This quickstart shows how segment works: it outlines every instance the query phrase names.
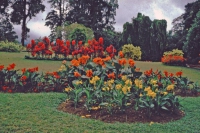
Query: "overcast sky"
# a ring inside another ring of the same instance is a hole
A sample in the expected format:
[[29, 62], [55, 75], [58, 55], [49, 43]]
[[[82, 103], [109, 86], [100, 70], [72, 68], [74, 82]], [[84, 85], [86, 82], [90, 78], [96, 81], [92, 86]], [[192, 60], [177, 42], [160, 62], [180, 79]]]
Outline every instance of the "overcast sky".
[[[158, 19], [165, 19], [167, 22], [167, 30], [170, 30], [172, 26], [171, 23], [173, 19], [179, 16], [184, 13], [185, 5], [192, 2], [197, 1], [195, 0], [118, 0], [119, 7], [116, 12], [116, 23], [114, 26], [116, 31], [122, 31], [123, 29], [123, 24], [126, 22], [131, 22], [131, 18], [136, 17], [137, 17], [138, 12], [140, 12], [146, 16], [149, 16], [151, 20]], [[29, 31], [30, 38], [27, 40], [29, 41], [32, 39], [36, 39], [40, 37], [48, 36], [50, 34], [50, 30], [49, 27], [44, 26], [45, 24], [45, 19], [47, 14], [50, 10], [50, 6], [49, 4], [45, 4], [46, 8], [45, 12], [41, 13], [40, 13], [34, 18], [28, 22], [28, 28], [30, 28], [30, 33]], [[14, 26], [15, 30], [18, 34], [18, 36], [21, 35], [21, 27], [19, 24], [18, 26]]]

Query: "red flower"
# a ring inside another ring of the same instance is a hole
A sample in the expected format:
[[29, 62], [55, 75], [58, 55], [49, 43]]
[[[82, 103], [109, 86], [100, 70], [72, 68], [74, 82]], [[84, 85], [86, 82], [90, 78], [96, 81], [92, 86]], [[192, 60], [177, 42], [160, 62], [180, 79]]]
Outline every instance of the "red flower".
[[103, 38], [101, 36], [99, 39], [99, 44], [102, 45], [103, 43]]
[[22, 73], [24, 74], [26, 70], [26, 68], [22, 68], [24, 69], [21, 69]]
[[7, 91], [5, 90], [9, 87], [6, 86], [4, 86], [2, 87], [3, 91]]
[[14, 69], [16, 65], [16, 64], [13, 63], [8, 66], [12, 69]]
[[12, 93], [12, 90], [10, 89], [7, 91], [10, 93]]
[[74, 39], [72, 42], [72, 45], [75, 45], [76, 43], [76, 41]]
[[70, 41], [68, 40], [67, 39], [66, 43], [69, 48], [70, 45]]
[[167, 78], [169, 74], [165, 69], [164, 73]]
[[88, 44], [91, 45], [92, 43], [92, 41], [90, 40], [88, 40]]
[[27, 78], [24, 74], [21, 78], [22, 81], [25, 81]]
[[80, 41], [79, 40], [78, 45], [82, 45], [82, 41]]
[[175, 75], [172, 73], [171, 72], [169, 76], [172, 77]]
[[4, 69], [4, 65], [0, 65], [0, 71]]
[[182, 71], [178, 71], [180, 72], [176, 72], [176, 75], [177, 77], [181, 77], [183, 73]]

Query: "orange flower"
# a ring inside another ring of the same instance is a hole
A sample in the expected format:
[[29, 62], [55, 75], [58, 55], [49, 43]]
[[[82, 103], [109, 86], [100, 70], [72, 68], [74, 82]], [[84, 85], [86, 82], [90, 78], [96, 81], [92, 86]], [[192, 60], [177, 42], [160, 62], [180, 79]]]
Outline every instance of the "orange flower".
[[126, 63], [126, 59], [124, 58], [120, 59], [118, 61], [120, 65], [125, 65]]
[[80, 77], [81, 76], [80, 73], [76, 72], [74, 72], [74, 76], [76, 77]]
[[178, 71], [180, 72], [176, 72], [176, 75], [177, 77], [181, 77], [183, 73], [182, 71]]
[[78, 60], [81, 64], [85, 65], [90, 57], [91, 56], [85, 55], [83, 55], [83, 56], [78, 59]]
[[151, 69], [144, 72], [145, 75], [147, 76], [151, 76], [152, 72], [152, 67]]
[[111, 58], [112, 57], [108, 56], [102, 60], [105, 62], [111, 60]]
[[87, 78], [88, 77], [92, 77], [93, 73], [92, 70], [87, 70], [86, 73]]
[[93, 62], [102, 66], [104, 65], [104, 62], [102, 58], [98, 57], [96, 58], [95, 59], [94, 57]]
[[121, 78], [122, 76], [122, 74], [120, 74], [119, 73], [118, 78]]
[[134, 66], [135, 63], [133, 59], [129, 59], [129, 64], [131, 67], [135, 67]]
[[80, 61], [79, 61], [75, 59], [74, 58], [71, 62], [72, 65], [78, 67], [80, 65]]
[[114, 79], [115, 77], [115, 73], [114, 72], [107, 75], [108, 77], [109, 78]]
[[3, 68], [4, 70], [4, 65], [0, 65], [0, 72]]
[[120, 58], [123, 58], [124, 56], [123, 52], [121, 51], [119, 51], [119, 54]]

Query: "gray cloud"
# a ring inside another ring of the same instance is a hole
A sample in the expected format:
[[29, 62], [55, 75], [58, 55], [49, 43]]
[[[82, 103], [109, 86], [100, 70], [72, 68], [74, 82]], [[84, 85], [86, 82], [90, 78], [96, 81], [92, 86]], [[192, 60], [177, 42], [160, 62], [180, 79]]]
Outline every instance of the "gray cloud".
[[[194, 2], [196, 0], [119, 0], [118, 3], [119, 3], [119, 7], [116, 12], [116, 18], [115, 16], [116, 23], [114, 26], [116, 31], [122, 31], [123, 29], [123, 24], [126, 22], [131, 22], [132, 17], [137, 17], [138, 12], [140, 12], [146, 16], [149, 16], [151, 20], [156, 19], [166, 19], [168, 23], [168, 30], [172, 27], [171, 23], [173, 19], [179, 16], [183, 13], [184, 13], [185, 5], [188, 3]], [[28, 39], [28, 43], [31, 39], [35, 39], [41, 37], [47, 36], [50, 34], [50, 30], [48, 27], [44, 26], [45, 24], [45, 20], [47, 13], [51, 10], [50, 5], [47, 1], [48, 0], [45, 0], [44, 3], [46, 7], [44, 12], [42, 13], [37, 14], [36, 17], [32, 18], [28, 24], [28, 26], [30, 29], [30, 34], [29, 32], [30, 38]], [[20, 39], [21, 31], [21, 27], [19, 26], [15, 26], [15, 31], [18, 33], [19, 37], [19, 41]]]

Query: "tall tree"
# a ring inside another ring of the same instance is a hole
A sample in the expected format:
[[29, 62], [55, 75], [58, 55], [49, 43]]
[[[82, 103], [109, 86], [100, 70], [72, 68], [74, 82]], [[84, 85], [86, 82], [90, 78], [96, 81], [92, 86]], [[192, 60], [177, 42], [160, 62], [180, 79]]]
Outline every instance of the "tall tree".
[[76, 22], [85, 25], [86, 27], [90, 27], [94, 32], [96, 37], [96, 34], [98, 34], [97, 31], [103, 31], [103, 29], [113, 29], [113, 25], [115, 22], [116, 9], [118, 8], [118, 0], [69, 0], [70, 5], [72, 9], [70, 10], [66, 19], [71, 22], [74, 23]]
[[45, 10], [45, 6], [42, 3], [43, 0], [15, 0], [12, 5], [11, 8], [12, 6], [13, 11], [11, 13], [11, 22], [15, 23], [13, 24], [19, 24], [17, 25], [21, 24], [22, 25], [21, 42], [24, 47], [24, 42], [27, 38], [28, 37], [27, 34], [30, 30], [27, 26], [28, 21], [34, 17], [41, 11], [43, 11]]
[[0, 41], [6, 41], [4, 40], [12, 41], [16, 41], [14, 40], [18, 38], [18, 36], [16, 34], [16, 32], [12, 30], [14, 29], [12, 24], [9, 19], [9, 15], [8, 13], [10, 8], [9, 7], [10, 3], [11, 5], [11, 1], [9, 0], [1, 0], [0, 3]]
[[16, 40], [18, 37], [16, 34], [16, 32], [12, 30], [14, 29], [12, 24], [10, 22], [8, 18], [5, 18], [1, 17], [0, 20], [0, 41], [6, 41], [4, 40], [12, 41], [12, 42]]
[[125, 23], [123, 27], [122, 39], [122, 43], [124, 44], [131, 43], [135, 46], [140, 46], [142, 51], [142, 60], [146, 60], [159, 61], [163, 53], [163, 51], [167, 42], [166, 41], [166, 28], [167, 24], [166, 20], [157, 20], [151, 21], [149, 17], [141, 14], [142, 13], [138, 13], [137, 18], [133, 18], [132, 21], [132, 23]]
[[[49, 1], [47, 2], [51, 4], [51, 8], [53, 8], [47, 15], [45, 21], [46, 19], [46, 21], [45, 25], [50, 27], [51, 31], [51, 32], [50, 36], [51, 40], [55, 39], [56, 35], [56, 28], [59, 27], [63, 26], [67, 23], [65, 23], [66, 19], [66, 15], [70, 9], [69, 2], [69, 0], [48, 0]], [[61, 33], [59, 38], [62, 38], [62, 34]]]
[[187, 35], [185, 45], [186, 45], [185, 47], [187, 48], [185, 48], [187, 52], [187, 56], [188, 62], [193, 63], [198, 63], [199, 59], [200, 60], [199, 56], [200, 52], [200, 10], [197, 14], [193, 24], [192, 24], [190, 29], [189, 30]]

